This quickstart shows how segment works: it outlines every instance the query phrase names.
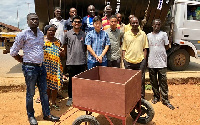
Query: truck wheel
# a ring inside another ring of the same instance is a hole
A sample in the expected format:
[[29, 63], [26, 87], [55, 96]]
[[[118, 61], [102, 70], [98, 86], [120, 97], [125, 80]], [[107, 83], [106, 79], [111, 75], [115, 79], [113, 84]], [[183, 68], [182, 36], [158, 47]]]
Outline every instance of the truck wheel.
[[71, 125], [83, 125], [80, 123], [90, 123], [87, 125], [100, 125], [100, 123], [95, 119], [96, 118], [90, 115], [83, 115], [79, 117], [73, 122], [73, 124]]
[[[155, 113], [153, 108], [150, 103], [146, 100], [145, 99], [141, 99], [141, 114], [137, 121], [138, 123], [142, 124], [146, 124], [150, 122], [150, 120], [151, 122], [153, 118]], [[133, 119], [137, 119], [136, 118], [138, 114], [137, 110], [134, 109], [130, 114]]]
[[176, 71], [181, 71], [186, 69], [189, 64], [190, 60], [190, 56], [188, 52], [186, 50], [182, 49], [179, 49], [177, 50], [170, 55], [168, 59], [168, 66], [171, 70]]

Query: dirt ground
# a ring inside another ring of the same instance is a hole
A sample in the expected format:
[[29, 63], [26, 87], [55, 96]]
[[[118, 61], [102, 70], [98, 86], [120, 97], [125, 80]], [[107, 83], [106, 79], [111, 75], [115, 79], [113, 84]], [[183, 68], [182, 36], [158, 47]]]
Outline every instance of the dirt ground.
[[[155, 111], [155, 115], [152, 121], [146, 125], [200, 125], [200, 87], [200, 83], [189, 83], [187, 84], [176, 84], [178, 85], [173, 84], [169, 85], [169, 98], [171, 102], [175, 107], [173, 111], [169, 109], [160, 102], [156, 104], [151, 103], [152, 95], [152, 91], [148, 90], [146, 92], [146, 98], [152, 105]], [[25, 85], [11, 87], [13, 86], [6, 87], [0, 86], [0, 93], [0, 124], [5, 125], [28, 125], [29, 123], [27, 119], [26, 111], [25, 106], [25, 95], [26, 97], [25, 89]], [[42, 117], [43, 117], [42, 113], [41, 104], [34, 101], [35, 116], [38, 121], [39, 125], [71, 125], [76, 118], [86, 113], [75, 108], [65, 106], [68, 97], [66, 91], [62, 91], [61, 93], [66, 99], [56, 101], [62, 110], [58, 111], [52, 110], [51, 113], [57, 116], [61, 116], [60, 122], [55, 123], [43, 120]], [[103, 115], [98, 115], [100, 114], [92, 113], [100, 123], [102, 125], [110, 125], [106, 119]], [[23, 82], [23, 78], [16, 78], [14, 79], [10, 78], [5, 78], [0, 80], [2, 82], [8, 82], [6, 83], [15, 82]], [[122, 125], [121, 120], [115, 118], [111, 118], [112, 122], [116, 125]], [[132, 125], [133, 119], [129, 116], [126, 121], [127, 125]], [[38, 91], [36, 88], [36, 94], [34, 100], [38, 97]]]

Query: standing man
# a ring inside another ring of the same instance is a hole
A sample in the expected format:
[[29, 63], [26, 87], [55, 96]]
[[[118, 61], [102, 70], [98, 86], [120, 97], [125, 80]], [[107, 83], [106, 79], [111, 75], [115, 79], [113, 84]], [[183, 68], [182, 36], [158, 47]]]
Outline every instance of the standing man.
[[125, 29], [125, 25], [122, 21], [122, 15], [119, 13], [116, 14], [118, 21], [118, 22], [120, 26], [120, 39], [122, 43], [122, 41]]
[[82, 21], [82, 30], [86, 33], [87, 33], [92, 30], [94, 29], [93, 23], [93, 19], [95, 15], [95, 7], [93, 5], [89, 5], [87, 9], [87, 11], [89, 15], [84, 17]]
[[[159, 19], [155, 19], [153, 22], [153, 32], [152, 32], [147, 35], [149, 43], [149, 50], [148, 63], [149, 71], [150, 83], [152, 84], [153, 94], [154, 92], [154, 97], [152, 101], [153, 104], [156, 104], [160, 99], [160, 94], [162, 98], [162, 103], [168, 107], [169, 108], [173, 110], [175, 109], [173, 105], [171, 105], [168, 99], [168, 89], [166, 73], [167, 67], [167, 58], [166, 49], [170, 48], [169, 47], [169, 41], [166, 32], [160, 31], [161, 24], [161, 20]], [[157, 76], [158, 74], [158, 78], [157, 80]], [[160, 88], [160, 92], [159, 90]]]
[[110, 39], [110, 44], [111, 44], [107, 53], [108, 65], [108, 67], [116, 67], [120, 68], [120, 63], [121, 61], [120, 56], [121, 58], [120, 49], [120, 31], [121, 30], [117, 29], [117, 25], [118, 21], [116, 16], [114, 15], [113, 14], [110, 18], [110, 28], [109, 28], [105, 31], [107, 32]]
[[68, 100], [66, 104], [67, 106], [71, 106], [72, 104], [72, 78], [73, 76], [78, 74], [86, 70], [86, 51], [85, 38], [85, 34], [81, 29], [82, 21], [80, 17], [79, 16], [75, 16], [72, 20], [72, 23], [73, 29], [70, 30], [66, 33], [65, 38], [64, 48], [66, 53], [67, 53], [67, 60], [66, 62], [67, 70], [69, 74], [68, 92], [69, 99]]
[[54, 14], [55, 14], [55, 18], [51, 19], [49, 23], [49, 25], [53, 25], [52, 24], [56, 25], [57, 29], [55, 35], [56, 38], [60, 40], [63, 45], [64, 39], [64, 25], [66, 21], [67, 20], [62, 19], [61, 14], [61, 8], [59, 7], [55, 7]]
[[[47, 92], [47, 86], [46, 77], [47, 75], [45, 67], [43, 64], [44, 58], [43, 48], [44, 44], [44, 36], [42, 32], [37, 28], [39, 24], [39, 20], [38, 16], [34, 13], [31, 13], [27, 15], [27, 21], [29, 28], [25, 30], [18, 34], [12, 47], [10, 51], [10, 55], [16, 59], [19, 62], [23, 63], [22, 68], [22, 70], [24, 74], [26, 85], [26, 107], [28, 118], [29, 121], [31, 125], [38, 125], [37, 121], [34, 116], [33, 99], [34, 94], [35, 96], [35, 87], [37, 84], [37, 86], [39, 90], [42, 107], [43, 115], [43, 120], [58, 121], [60, 117], [56, 117], [50, 114], [49, 103]], [[21, 48], [23, 49], [23, 56], [18, 54], [18, 53]]]
[[73, 17], [77, 15], [77, 10], [74, 8], [70, 8], [69, 15], [70, 16], [69, 19], [67, 19], [64, 25], [64, 31], [66, 32], [72, 29], [73, 29], [72, 22]]
[[[105, 30], [109, 28], [110, 28], [110, 24], [109, 20], [111, 16], [112, 11], [112, 7], [109, 5], [107, 5], [104, 9], [105, 16], [102, 18], [102, 24], [103, 30]], [[118, 23], [117, 28], [120, 29], [120, 25]]]
[[93, 20], [94, 30], [91, 31], [87, 33], [85, 41], [86, 46], [87, 44], [88, 55], [88, 59], [87, 63], [88, 69], [90, 69], [96, 66], [107, 66], [107, 59], [106, 52], [107, 52], [109, 48], [110, 42], [108, 35], [105, 31], [101, 30], [102, 24], [102, 20], [99, 16], [95, 16]]
[[146, 33], [141, 30], [139, 30], [139, 22], [137, 17], [133, 17], [130, 21], [130, 26], [131, 24], [132, 28], [130, 31], [125, 32], [124, 37], [124, 39], [122, 49], [122, 57], [124, 60], [124, 64], [126, 69], [141, 70], [142, 72], [142, 84], [141, 97], [144, 98], [145, 98], [145, 73], [146, 59], [148, 44]]
[[124, 33], [125, 32], [129, 31], [133, 28], [132, 27], [130, 23], [131, 19], [135, 16], [133, 15], [129, 15], [128, 19], [129, 17], [129, 24], [125, 25]]

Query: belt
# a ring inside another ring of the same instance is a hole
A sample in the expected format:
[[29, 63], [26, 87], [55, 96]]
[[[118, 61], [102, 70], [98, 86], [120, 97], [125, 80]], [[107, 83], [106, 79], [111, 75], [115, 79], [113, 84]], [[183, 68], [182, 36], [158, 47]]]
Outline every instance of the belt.
[[24, 65], [37, 66], [41, 67], [42, 65], [42, 63], [40, 64], [35, 63], [23, 62], [23, 66]]

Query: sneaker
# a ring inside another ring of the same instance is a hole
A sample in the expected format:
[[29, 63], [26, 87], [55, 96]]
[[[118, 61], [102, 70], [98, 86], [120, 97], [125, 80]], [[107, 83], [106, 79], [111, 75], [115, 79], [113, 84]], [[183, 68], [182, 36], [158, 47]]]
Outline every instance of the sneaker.
[[67, 101], [66, 106], [71, 106], [72, 104], [72, 98], [69, 98]]

